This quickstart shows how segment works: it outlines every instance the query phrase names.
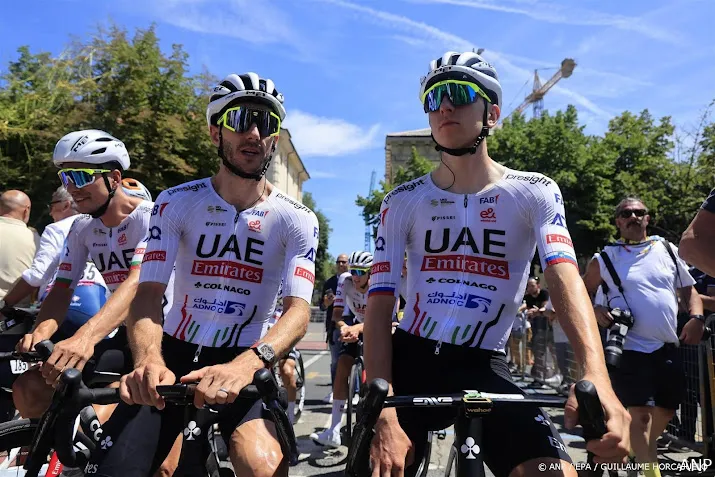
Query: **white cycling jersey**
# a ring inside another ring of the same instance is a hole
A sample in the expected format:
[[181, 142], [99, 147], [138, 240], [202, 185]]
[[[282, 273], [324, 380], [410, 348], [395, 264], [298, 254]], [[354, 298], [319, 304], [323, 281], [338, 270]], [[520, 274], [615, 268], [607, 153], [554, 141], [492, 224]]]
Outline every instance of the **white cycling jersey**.
[[[91, 258], [109, 290], [113, 292], [126, 280], [131, 269], [140, 267], [145, 250], [149, 221], [154, 203], [147, 201], [143, 201], [116, 227], [106, 227], [99, 217], [95, 219], [88, 215], [82, 215], [73, 222], [65, 243], [65, 248], [57, 274], [54, 286], [75, 289], [84, 273], [87, 256]], [[168, 287], [164, 297], [164, 314], [171, 302], [172, 287]]]
[[299, 297], [310, 303], [314, 284], [314, 263], [318, 242], [318, 223], [315, 214], [274, 187], [272, 193], [261, 203], [247, 210], [239, 211], [220, 197], [214, 189], [210, 177], [184, 184], [165, 191], [157, 198], [150, 226], [150, 235], [141, 270], [140, 282], [167, 283], [175, 263], [174, 305], [165, 320], [164, 332], [184, 341], [212, 347], [250, 347], [265, 334], [273, 314], [279, 287], [283, 280], [283, 296]]
[[367, 293], [360, 292], [354, 284], [350, 272], [344, 272], [338, 278], [338, 283], [333, 306], [336, 307], [343, 307], [343, 316], [349, 316], [351, 310], [355, 317], [355, 323], [363, 323], [367, 306]]
[[405, 250], [408, 254], [407, 301], [399, 328], [417, 336], [436, 341], [436, 354], [442, 342], [499, 351], [503, 351], [518, 308], [522, 300], [531, 262], [538, 244], [543, 269], [561, 262], [577, 264], [566, 222], [561, 192], [554, 181], [540, 174], [507, 169], [501, 179], [488, 189], [476, 194], [455, 194], [439, 189], [428, 175], [399, 186], [384, 198], [381, 208], [369, 294], [397, 296]]

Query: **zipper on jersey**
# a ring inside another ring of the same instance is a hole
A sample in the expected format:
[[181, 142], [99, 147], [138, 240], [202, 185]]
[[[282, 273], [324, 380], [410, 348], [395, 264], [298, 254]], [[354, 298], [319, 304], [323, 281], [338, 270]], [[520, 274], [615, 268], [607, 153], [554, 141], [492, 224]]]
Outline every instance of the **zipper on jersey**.
[[[439, 356], [445, 333], [448, 332], [455, 317], [456, 313], [454, 309], [450, 313], [450, 315], [441, 331], [439, 339], [435, 348], [434, 354]], [[462, 269], [459, 286], [456, 292], [460, 293], [464, 287], [464, 259], [466, 259], [466, 253], [462, 252]], [[464, 194], [464, 226], [468, 228], [468, 195]]]

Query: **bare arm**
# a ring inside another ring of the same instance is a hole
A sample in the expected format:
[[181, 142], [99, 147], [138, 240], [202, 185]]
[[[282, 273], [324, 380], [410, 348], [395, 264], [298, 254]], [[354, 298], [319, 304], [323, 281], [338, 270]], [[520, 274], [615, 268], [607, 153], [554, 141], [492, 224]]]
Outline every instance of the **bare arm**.
[[687, 262], [692, 264], [710, 276], [715, 276], [715, 254], [711, 245], [715, 242], [715, 214], [701, 208], [682, 236], [678, 249], [680, 257]]
[[690, 315], [703, 315], [703, 302], [700, 296], [692, 285], [687, 287], [679, 288], [678, 293], [683, 304], [687, 304], [687, 309]]
[[592, 301], [594, 299], [598, 289], [602, 282], [602, 279], [600, 273], [600, 267], [599, 263], [596, 259], [592, 259], [587, 266], [586, 272], [583, 277], [583, 281], [587, 291]]
[[166, 285], [158, 282], [145, 282], [138, 285], [135, 297], [131, 304], [127, 321], [128, 340], [131, 348], [135, 369], [151, 362], [164, 365], [161, 350], [161, 343], [163, 334], [162, 317], [162, 302]]
[[[310, 304], [301, 298], [286, 296], [283, 300], [284, 311], [277, 323], [271, 328], [261, 341], [272, 346], [277, 356], [282, 356], [289, 352], [304, 336], [307, 331], [308, 325], [310, 318]], [[256, 356], [254, 352], [248, 351], [254, 356]]]
[[700, 296], [703, 306], [704, 309], [709, 310], [715, 310], [715, 297], [700, 294]]
[[374, 295], [369, 297], [363, 332], [365, 366], [367, 370], [367, 380], [371, 381], [378, 378], [385, 379], [390, 385], [390, 393], [392, 393], [391, 383], [392, 379], [392, 329], [391, 318], [395, 303], [395, 296]]
[[332, 319], [335, 324], [338, 330], [347, 324], [345, 322], [342, 318], [343, 313], [344, 311], [344, 307], [340, 306], [334, 306], [333, 310]]
[[554, 308], [559, 317], [559, 321], [573, 348], [578, 362], [582, 364], [584, 373], [602, 382], [610, 384], [605, 364], [605, 359], [596, 320], [586, 287], [578, 274], [578, 269], [569, 263], [560, 263], [551, 266], [545, 271], [545, 276], [552, 292], [551, 297]]
[[25, 281], [21, 277], [14, 287], [5, 295], [4, 299], [6, 306], [14, 306], [21, 301], [38, 289], [38, 287], [34, 287]]
[[32, 334], [41, 337], [41, 339], [49, 339], [58, 329], [64, 320], [67, 311], [70, 305], [74, 290], [69, 288], [65, 288], [54, 286], [43, 302], [32, 332]]
[[129, 308], [136, 295], [140, 272], [139, 268], [131, 269], [127, 278], [112, 294], [99, 312], [88, 321], [78, 330], [76, 334], [83, 334], [89, 337], [95, 344], [99, 342], [113, 330], [123, 323], [129, 313]]

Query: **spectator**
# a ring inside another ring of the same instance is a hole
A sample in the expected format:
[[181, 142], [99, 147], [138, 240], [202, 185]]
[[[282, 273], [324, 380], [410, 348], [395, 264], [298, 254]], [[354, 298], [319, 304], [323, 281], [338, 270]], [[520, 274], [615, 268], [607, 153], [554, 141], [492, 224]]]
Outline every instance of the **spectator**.
[[[34, 256], [39, 244], [39, 237], [27, 227], [31, 209], [31, 201], [25, 193], [17, 190], [9, 190], [0, 195], [0, 308], [4, 307], [4, 298], [7, 293], [20, 278], [22, 273], [30, 267]], [[26, 299], [22, 304], [30, 303]]]
[[[339, 358], [338, 354], [341, 346], [339, 330], [336, 330], [334, 321], [332, 320], [333, 304], [338, 283], [338, 277], [343, 273], [348, 272], [348, 258], [346, 254], [340, 254], [336, 261], [336, 274], [324, 282], [322, 297], [319, 308], [326, 313], [325, 325], [326, 327], [326, 338], [331, 354], [331, 363], [330, 367], [331, 379], [331, 390], [334, 381], [337, 364]], [[328, 404], [332, 403], [333, 393], [331, 392], [322, 400]]]
[[[679, 338], [688, 345], [700, 342], [704, 328], [702, 301], [693, 287], [694, 282], [684, 262], [677, 257], [678, 248], [658, 236], [647, 236], [646, 231], [650, 219], [646, 205], [636, 197], [628, 197], [619, 203], [615, 211], [615, 222], [621, 237], [617, 242], [610, 244], [588, 264], [584, 280], [589, 293], [594, 296], [599, 285], [603, 286], [607, 306], [595, 305], [595, 314], [600, 326], [610, 328], [614, 320], [611, 311], [615, 308], [630, 311], [635, 323], [626, 336], [619, 367], [609, 366], [609, 373], [614, 391], [631, 415], [631, 445], [639, 463], [651, 465], [645, 472], [646, 477], [658, 476], [656, 438], [660, 436], [682, 401], [685, 388], [685, 375], [678, 350]], [[679, 337], [677, 329], [678, 294], [689, 313], [689, 319]]]
[[547, 347], [549, 326], [548, 321], [544, 314], [545, 306], [549, 299], [549, 293], [540, 287], [540, 281], [538, 277], [530, 277], [527, 282], [527, 292], [524, 298], [524, 303], [519, 311], [525, 311], [527, 317], [531, 323], [532, 337], [532, 348], [534, 359], [534, 364], [531, 371], [531, 377], [542, 380], [546, 378], [546, 351]]
[[49, 212], [55, 222], [46, 227], [42, 235], [40, 244], [31, 266], [23, 272], [21, 278], [5, 297], [5, 305], [14, 306], [39, 289], [42, 294], [52, 281], [58, 267], [63, 246], [72, 224], [79, 214], [74, 201], [69, 192], [61, 185], [53, 194], [50, 203], [48, 204]]
[[687, 229], [683, 234], [681, 238], [679, 252], [681, 257], [687, 262], [693, 265], [707, 274], [715, 277], [715, 252], [712, 245], [715, 240], [715, 189], [713, 189], [708, 197]]
[[556, 360], [559, 371], [559, 379], [561, 382], [560, 392], [567, 394], [570, 387], [577, 379], [576, 370], [572, 368], [575, 363], [573, 352], [568, 339], [559, 322], [558, 315], [555, 313], [550, 298], [545, 307], [545, 314], [550, 321], [552, 326]]

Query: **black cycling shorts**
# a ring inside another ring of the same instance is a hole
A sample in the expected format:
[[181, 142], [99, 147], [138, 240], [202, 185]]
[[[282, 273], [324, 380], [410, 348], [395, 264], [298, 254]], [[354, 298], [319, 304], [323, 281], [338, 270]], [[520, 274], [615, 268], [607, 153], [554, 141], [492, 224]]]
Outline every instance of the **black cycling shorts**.
[[623, 350], [620, 367], [616, 368], [609, 367], [609, 374], [614, 391], [624, 407], [656, 406], [667, 409], [678, 409], [685, 396], [685, 375], [680, 354], [677, 347], [672, 344], [667, 344], [651, 353]]
[[[522, 390], [512, 381], [505, 355], [498, 352], [442, 343], [439, 356], [434, 354], [436, 342], [415, 336], [398, 328], [393, 335], [393, 387], [396, 395], [449, 394], [469, 390], [493, 393], [514, 394], [523, 394]], [[546, 413], [538, 408], [509, 408], [497, 406], [483, 418], [483, 440], [481, 445], [485, 463], [496, 477], [507, 477], [516, 466], [533, 459], [553, 458], [571, 462], [562, 439]], [[406, 469], [405, 476], [414, 476], [422, 459], [428, 431], [447, 428], [454, 423], [457, 413], [457, 408], [427, 409], [423, 408], [397, 408], [399, 423], [415, 446], [415, 463]]]
[[[264, 409], [261, 400], [251, 401], [238, 399], [231, 405], [225, 406], [218, 414], [202, 410], [197, 415], [194, 407], [168, 405], [161, 411], [149, 406], [130, 406], [121, 402], [103, 427], [103, 436], [111, 436], [113, 446], [104, 449], [98, 447], [84, 473], [105, 477], [141, 477], [153, 475], [167, 456], [177, 436], [183, 434], [183, 446], [200, 444], [200, 452], [187, 452], [191, 463], [184, 462], [184, 453], [179, 468], [174, 475], [206, 475], [205, 464], [209, 451], [205, 437], [214, 422], [218, 422], [224, 440], [228, 445], [232, 433], [240, 424], [255, 419], [271, 419], [269, 412]], [[162, 353], [167, 367], [175, 373], [177, 380], [191, 371], [212, 365], [228, 363], [248, 348], [223, 348], [203, 347], [197, 363], [192, 362], [198, 345], [185, 342], [164, 334], [162, 342]]]

